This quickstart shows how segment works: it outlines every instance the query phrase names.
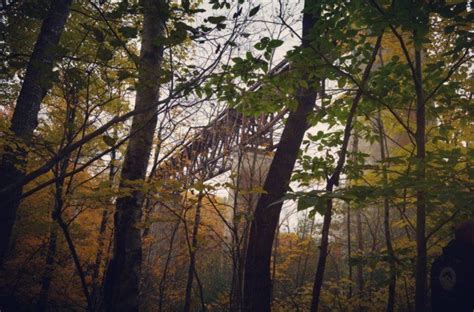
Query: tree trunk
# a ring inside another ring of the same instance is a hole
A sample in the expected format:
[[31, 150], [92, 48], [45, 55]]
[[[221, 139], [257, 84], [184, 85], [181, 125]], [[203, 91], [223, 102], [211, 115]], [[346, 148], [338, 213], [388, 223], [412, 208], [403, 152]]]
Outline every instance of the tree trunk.
[[[94, 266], [92, 276], [92, 295], [94, 303], [94, 307], [98, 308], [101, 304], [101, 292], [99, 280], [99, 275], [101, 267], [103, 262], [103, 258], [105, 249], [106, 235], [107, 226], [109, 221], [109, 210], [110, 208], [107, 204], [103, 209], [101, 222], [99, 230], [98, 241], [98, 247]], [[116, 172], [115, 164], [114, 163], [116, 159], [116, 150], [112, 148], [111, 154], [110, 167], [109, 172], [109, 176], [110, 188], [113, 188], [113, 183]], [[113, 199], [111, 199], [110, 204], [113, 204]]]
[[309, 240], [308, 244], [306, 248], [305, 258], [304, 259], [302, 272], [301, 286], [304, 286], [305, 279], [306, 273], [309, 257], [310, 249], [312, 244], [313, 236], [314, 222], [314, 218], [312, 218], [311, 221], [311, 223], [309, 235]]
[[55, 207], [53, 213], [53, 218], [58, 224], [62, 231], [64, 236], [75, 265], [78, 275], [80, 279], [83, 293], [87, 303], [88, 311], [93, 311], [93, 306], [86, 282], [85, 275], [81, 265], [80, 260], [75, 247], [71, 236], [69, 232], [68, 225], [63, 221], [62, 215], [64, 204], [63, 195], [64, 179], [63, 177], [66, 171], [69, 164], [69, 154], [60, 164], [59, 169], [56, 176], [60, 177], [56, 182], [55, 199]]
[[349, 283], [348, 298], [352, 298], [352, 289], [353, 289], [352, 285], [353, 277], [351, 261], [352, 253], [351, 232], [351, 209], [350, 204], [348, 204], [347, 209], [347, 239], [348, 267], [348, 275]]
[[274, 237], [277, 226], [282, 205], [282, 202], [276, 204], [286, 193], [291, 175], [304, 134], [307, 125], [306, 120], [314, 105], [316, 96], [316, 91], [308, 90], [306, 95], [301, 96], [297, 111], [290, 114], [269, 172], [264, 188], [266, 192], [259, 199], [251, 226], [244, 273], [244, 302], [246, 311], [270, 311], [271, 290], [270, 271], [270, 260]]
[[179, 218], [174, 228], [173, 229], [172, 234], [170, 239], [170, 243], [165, 263], [159, 284], [158, 307], [158, 311], [161, 312], [163, 311], [164, 299], [165, 299], [166, 281], [169, 267], [172, 255], [174, 242], [176, 235], [178, 231], [181, 221]]
[[[277, 149], [264, 184], [265, 193], [260, 196], [254, 214], [250, 230], [244, 273], [244, 311], [270, 312], [271, 297], [270, 263], [274, 238], [282, 206], [282, 199], [288, 188], [291, 176], [305, 132], [308, 127], [307, 119], [315, 105], [316, 97], [316, 90], [311, 87], [307, 89], [299, 89], [297, 95], [298, 107], [295, 111], [290, 112]], [[305, 13], [303, 19], [303, 38], [306, 38], [309, 31], [314, 24], [313, 15]], [[303, 45], [308, 46], [309, 42], [304, 40]], [[306, 1], [305, 6], [309, 5], [311, 1]]]
[[[37, 119], [41, 102], [48, 91], [52, 80], [52, 70], [58, 44], [70, 11], [72, 0], [57, 0], [52, 3], [47, 16], [43, 22], [38, 38], [26, 70], [25, 78], [18, 98], [12, 119], [10, 129], [13, 134], [12, 141], [16, 147], [5, 145], [0, 165], [0, 190], [24, 177], [26, 169], [27, 148], [33, 136], [33, 132], [37, 125]], [[0, 193], [0, 266], [2, 265], [8, 251], [17, 209], [19, 205], [22, 191], [22, 187], [18, 187], [12, 191]]]
[[[241, 219], [239, 209], [239, 203], [238, 199], [240, 187], [240, 180], [243, 152], [240, 148], [238, 151], [238, 157], [235, 187], [233, 197], [233, 221], [232, 225], [229, 229], [232, 233], [232, 269], [231, 286], [229, 300], [229, 308], [231, 312], [236, 312], [241, 310], [242, 304], [242, 275], [243, 271], [241, 265], [245, 262], [240, 260], [242, 260], [245, 250], [242, 249], [242, 241], [246, 239], [244, 235], [242, 235], [242, 240], [240, 238], [240, 221]], [[248, 223], [247, 219], [245, 223]]]
[[201, 218], [201, 209], [203, 194], [200, 190], [198, 197], [198, 201], [196, 207], [195, 216], [192, 235], [192, 241], [189, 247], [190, 260], [187, 279], [186, 288], [184, 307], [183, 312], [189, 312], [191, 309], [191, 300], [193, 280], [195, 275], [196, 256], [197, 244], [198, 243], [197, 239]]
[[[296, 272], [295, 282], [296, 288], [298, 288], [303, 285], [304, 276], [302, 276], [301, 280], [302, 280], [300, 284], [300, 272], [301, 266], [302, 256], [303, 255], [299, 254], [297, 263]], [[301, 238], [301, 242], [303, 245], [306, 237], [306, 228], [307, 224], [306, 215], [303, 220], [303, 226]], [[298, 229], [297, 232], [298, 234]]]
[[[348, 266], [348, 277], [349, 281], [348, 298], [352, 298], [353, 288], [353, 268], [351, 264], [352, 250], [351, 224], [351, 206], [349, 202], [347, 205], [347, 225], [346, 223], [347, 229], [347, 238]], [[352, 147], [352, 152], [356, 152], [358, 149], [358, 138], [357, 133], [354, 137]], [[355, 155], [352, 160], [354, 164], [356, 160], [356, 159]]]
[[[362, 217], [361, 219], [362, 213], [361, 208], [359, 208], [356, 212], [357, 235], [357, 247], [359, 255], [362, 256], [364, 251], [364, 239], [362, 225]], [[362, 263], [359, 262], [357, 265], [357, 284], [359, 297], [363, 295], [364, 287], [364, 279], [363, 268]]]
[[[344, 130], [343, 140], [339, 155], [338, 161], [333, 173], [326, 183], [326, 193], [329, 194], [333, 193], [334, 186], [338, 186], [341, 173], [345, 163], [347, 151], [352, 129], [352, 125], [355, 118], [358, 105], [362, 97], [362, 89], [366, 84], [369, 78], [370, 73], [375, 60], [376, 56], [381, 44], [383, 33], [378, 36], [375, 46], [368, 64], [364, 71], [361, 84], [361, 88], [358, 89], [351, 106]], [[317, 312], [319, 307], [319, 303], [325, 268], [328, 253], [329, 239], [329, 231], [332, 217], [333, 199], [332, 197], [328, 197], [326, 204], [326, 210], [324, 215], [320, 251], [316, 273], [313, 286], [311, 308], [311, 312]]]
[[388, 256], [389, 270], [389, 282], [387, 303], [386, 312], [393, 312], [394, 310], [396, 286], [396, 278], [395, 255], [393, 247], [392, 242], [390, 227], [390, 212], [389, 197], [386, 189], [388, 186], [388, 179], [386, 157], [386, 141], [384, 135], [384, 129], [381, 114], [379, 109], [377, 119], [377, 123], [379, 135], [380, 153], [380, 159], [382, 163], [382, 171], [383, 185], [385, 189], [384, 200], [383, 198], [384, 206], [384, 226], [385, 238]]
[[[420, 312], [425, 311], [426, 305], [427, 259], [425, 229], [426, 223], [426, 206], [425, 191], [420, 187], [416, 192], [416, 246], [417, 250], [416, 271], [415, 311]], [[425, 104], [422, 80], [422, 71], [421, 48], [417, 47], [415, 53], [415, 68], [416, 108], [416, 124], [417, 126], [415, 135], [416, 145], [417, 171], [417, 184], [423, 186], [425, 178], [425, 130], [426, 126], [425, 113]]]
[[[364, 241], [362, 225], [362, 217], [361, 219], [362, 213], [360, 206], [356, 213], [356, 220], [357, 242], [357, 250], [360, 256], [362, 255], [364, 250]], [[363, 267], [359, 260], [359, 262], [356, 267], [357, 271], [357, 285], [359, 297], [363, 295], [364, 287], [364, 280]], [[352, 148], [353, 152], [358, 152], [358, 145], [359, 137], [355, 133], [353, 141], [353, 146]]]
[[[61, 214], [63, 209], [63, 191], [65, 182], [65, 178], [59, 178], [55, 184], [55, 197], [54, 206], [51, 215], [53, 221], [50, 228], [50, 237], [46, 259], [46, 263], [44, 272], [42, 278], [40, 293], [37, 305], [37, 311], [47, 311], [48, 296], [54, 269], [54, 262], [57, 249], [57, 240], [58, 228], [56, 222], [58, 218]], [[77, 89], [73, 85], [69, 90], [66, 100], [67, 103], [66, 116], [64, 124], [64, 135], [61, 142], [60, 147], [70, 144], [74, 138], [74, 133], [72, 129], [69, 125], [74, 124], [78, 105]], [[62, 177], [66, 173], [70, 160], [70, 155], [66, 155], [66, 157], [59, 163], [54, 172], [57, 177]], [[69, 186], [71, 185], [73, 177], [71, 175]], [[71, 189], [67, 188], [66, 193]], [[77, 156], [79, 159], [79, 154]]]
[[276, 232], [275, 240], [274, 245], [273, 255], [271, 279], [272, 280], [271, 299], [273, 303], [273, 301], [275, 297], [275, 293], [276, 275], [276, 270], [278, 255], [278, 250], [279, 238], [280, 228], [278, 225]]
[[50, 235], [47, 253], [45, 267], [41, 280], [41, 287], [39, 297], [37, 304], [37, 311], [40, 312], [46, 311], [48, 303], [48, 297], [52, 278], [54, 270], [54, 261], [56, 253], [57, 247], [57, 225], [55, 222], [51, 222]]
[[[325, 269], [329, 243], [329, 232], [332, 216], [333, 201], [330, 197], [326, 201], [326, 210], [324, 215], [321, 241], [319, 258], [314, 282], [313, 289], [311, 308], [311, 312], [317, 312], [319, 305], [320, 294], [322, 286]], [[326, 187], [326, 191], [330, 194], [333, 190], [333, 183], [328, 183]]]
[[81, 265], [79, 257], [68, 229], [68, 225], [64, 221], [61, 215], [57, 216], [57, 221], [62, 230], [72, 257], [78, 274], [81, 282], [81, 287], [87, 303], [88, 311], [94, 311], [94, 307], [89, 292], [86, 280], [86, 277]]
[[[157, 123], [156, 106], [159, 95], [159, 85], [158, 81], [163, 55], [163, 48], [156, 44], [156, 38], [165, 36], [165, 25], [168, 8], [166, 1], [159, 1], [143, 0], [143, 8], [144, 19], [140, 58], [139, 77], [136, 96], [135, 110], [147, 110], [142, 114], [135, 115], [132, 122], [131, 135], [125, 156], [119, 189], [124, 190], [131, 188], [129, 182], [138, 182], [144, 180], [150, 155], [155, 128]], [[130, 194], [117, 199], [114, 221], [115, 222], [113, 255], [107, 269], [104, 290], [105, 305], [107, 311], [139, 311], [139, 289], [142, 257], [141, 238], [141, 231], [138, 225], [141, 222], [143, 195], [139, 189], [132, 189]]]

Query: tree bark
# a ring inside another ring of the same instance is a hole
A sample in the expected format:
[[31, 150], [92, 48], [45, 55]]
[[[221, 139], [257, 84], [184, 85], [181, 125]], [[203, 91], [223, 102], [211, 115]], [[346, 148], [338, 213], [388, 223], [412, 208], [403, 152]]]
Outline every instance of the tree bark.
[[[341, 173], [344, 166], [347, 154], [347, 151], [352, 129], [352, 125], [355, 118], [358, 105], [362, 97], [362, 88], [366, 85], [377, 54], [381, 44], [383, 33], [378, 36], [378, 37], [370, 59], [364, 71], [361, 84], [361, 88], [358, 89], [351, 106], [344, 130], [343, 140], [339, 155], [338, 161], [333, 173], [327, 181], [326, 188], [326, 193], [329, 194], [333, 193], [334, 186], [338, 186]], [[324, 215], [320, 251], [316, 273], [313, 286], [311, 308], [311, 312], [317, 312], [319, 307], [319, 302], [325, 269], [326, 261], [328, 253], [329, 239], [329, 231], [332, 217], [333, 199], [332, 197], [328, 197], [326, 204], [326, 210]]]
[[[130, 188], [130, 182], [137, 182], [144, 181], [153, 141], [154, 134], [157, 121], [156, 110], [159, 94], [159, 76], [163, 55], [163, 48], [156, 44], [156, 38], [165, 36], [165, 24], [168, 13], [168, 6], [166, 1], [162, 0], [158, 1], [144, 0], [142, 9], [144, 17], [139, 70], [139, 79], [136, 96], [135, 110], [146, 110], [144, 114], [135, 115], [132, 122], [131, 135], [125, 156], [119, 188], [125, 190]], [[113, 255], [107, 269], [104, 290], [105, 305], [107, 311], [139, 311], [139, 290], [142, 256], [141, 231], [138, 225], [141, 221], [142, 213], [143, 193], [137, 188], [131, 190], [131, 194], [121, 197], [117, 199], [114, 217], [115, 226]]]
[[275, 240], [273, 250], [272, 272], [271, 278], [272, 282], [271, 297], [272, 303], [275, 297], [276, 273], [276, 269], [278, 257], [279, 236], [280, 230], [279, 226], [278, 225], [276, 232]]
[[[362, 224], [362, 215], [361, 206], [356, 212], [356, 220], [357, 242], [357, 250], [360, 256], [364, 251], [364, 240]], [[364, 290], [364, 282], [363, 265], [359, 262], [356, 267], [357, 279], [358, 296], [362, 298]], [[355, 133], [353, 141], [353, 152], [358, 152], [359, 148], [358, 143], [360, 138]], [[359, 310], [363, 309], [359, 305]]]
[[427, 262], [426, 241], [425, 231], [426, 221], [426, 203], [425, 192], [422, 187], [425, 179], [425, 130], [426, 126], [425, 113], [425, 104], [422, 80], [422, 70], [421, 47], [416, 47], [415, 54], [415, 74], [416, 108], [416, 124], [417, 126], [415, 135], [416, 147], [417, 169], [417, 184], [420, 186], [416, 192], [416, 247], [417, 251], [416, 270], [415, 311], [420, 312], [425, 311], [426, 307]]
[[[301, 280], [302, 280], [300, 284], [300, 272], [301, 266], [302, 256], [303, 255], [299, 254], [297, 263], [296, 270], [295, 284], [296, 288], [298, 288], [303, 285], [304, 275], [302, 276]], [[306, 237], [306, 232], [307, 222], [306, 217], [304, 217], [303, 222], [303, 226], [301, 238], [301, 242], [303, 245]]]
[[[46, 259], [45, 269], [43, 273], [39, 298], [37, 304], [37, 311], [46, 311], [47, 309], [48, 297], [54, 270], [54, 264], [57, 248], [58, 225], [56, 223], [63, 210], [63, 206], [64, 202], [63, 197], [63, 191], [65, 182], [65, 178], [59, 178], [55, 184], [55, 197], [54, 206], [51, 215], [53, 221], [50, 228], [50, 237]], [[73, 125], [76, 118], [78, 103], [78, 91], [75, 86], [71, 86], [68, 90], [68, 94], [66, 98], [67, 105], [65, 122], [64, 123], [64, 135], [61, 141], [60, 148], [64, 145], [70, 144], [74, 138], [74, 130], [68, 125]], [[67, 155], [58, 165], [54, 172], [56, 177], [62, 177], [66, 171], [70, 161], [70, 155]], [[71, 185], [73, 177], [71, 175], [69, 186]], [[71, 188], [66, 188], [66, 194], [70, 189]], [[79, 153], [76, 157], [79, 158]]]
[[[95, 309], [101, 305], [101, 292], [99, 280], [99, 275], [101, 267], [103, 262], [105, 247], [107, 226], [109, 221], [109, 213], [110, 207], [107, 205], [103, 208], [102, 217], [99, 230], [98, 241], [98, 247], [96, 255], [95, 264], [93, 269], [92, 278], [92, 295]], [[109, 176], [110, 188], [113, 188], [113, 183], [116, 172], [115, 164], [116, 156], [116, 151], [114, 148], [111, 152], [111, 158], [110, 163]], [[113, 202], [113, 197], [110, 201], [111, 206]]]
[[[47, 16], [43, 22], [37, 41], [27, 67], [25, 76], [12, 119], [10, 129], [12, 133], [12, 142], [15, 146], [5, 145], [0, 164], [0, 190], [23, 178], [26, 173], [26, 158], [28, 153], [27, 148], [33, 136], [33, 132], [38, 124], [37, 120], [41, 102], [48, 91], [52, 80], [52, 70], [58, 44], [70, 11], [72, 0], [57, 0], [52, 3]], [[23, 187], [16, 187], [12, 191], [0, 193], [0, 266], [2, 265], [9, 249], [10, 240]]]
[[270, 311], [271, 290], [270, 271], [270, 260], [274, 237], [280, 214], [282, 203], [277, 203], [286, 193], [291, 175], [304, 134], [307, 127], [306, 119], [314, 106], [317, 93], [313, 90], [308, 90], [306, 95], [301, 96], [297, 111], [291, 113], [285, 127], [277, 150], [264, 186], [265, 193], [259, 199], [251, 226], [244, 273], [244, 302], [246, 311]]
[[[270, 263], [275, 232], [278, 225], [280, 213], [283, 204], [281, 200], [287, 191], [292, 173], [305, 132], [308, 127], [307, 119], [314, 107], [317, 93], [314, 87], [306, 89], [299, 89], [297, 93], [298, 106], [296, 111], [290, 112], [287, 122], [285, 126], [277, 149], [264, 184], [265, 193], [261, 195], [257, 203], [250, 229], [244, 275], [244, 311], [270, 312], [271, 306], [271, 294]], [[315, 23], [312, 15], [305, 13], [303, 17], [303, 38], [307, 38], [308, 33]], [[303, 40], [303, 46], [309, 46], [308, 40]], [[305, 6], [311, 3], [307, 0]]]
[[86, 277], [81, 265], [80, 259], [69, 232], [68, 226], [63, 220], [61, 215], [57, 216], [57, 221], [59, 225], [62, 230], [72, 257], [78, 274], [81, 282], [81, 287], [87, 303], [88, 311], [94, 311], [94, 307], [91, 298], [86, 281]]
[[352, 296], [352, 292], [353, 288], [352, 284], [353, 280], [353, 275], [351, 261], [352, 253], [351, 232], [351, 209], [350, 204], [348, 204], [347, 209], [347, 224], [346, 222], [347, 230], [347, 239], [348, 267], [348, 277], [349, 283], [348, 296], [349, 300]]
[[41, 280], [41, 287], [38, 301], [36, 311], [41, 312], [46, 311], [48, 302], [48, 297], [52, 278], [54, 270], [54, 261], [56, 253], [57, 247], [57, 225], [55, 222], [51, 222], [50, 235], [47, 252], [46, 259], [45, 268]]
[[[329, 232], [332, 216], [333, 201], [329, 197], [326, 201], [326, 210], [324, 215], [322, 233], [321, 243], [320, 248], [320, 253], [313, 288], [311, 307], [311, 312], [317, 312], [319, 307], [320, 294], [322, 286], [328, 252], [329, 240]], [[333, 183], [328, 183], [325, 190], [330, 194], [333, 190]]]
[[389, 197], [386, 189], [388, 186], [388, 178], [386, 158], [387, 153], [386, 149], [383, 124], [381, 114], [379, 109], [377, 119], [377, 123], [379, 135], [380, 153], [380, 159], [382, 163], [382, 171], [383, 185], [385, 189], [385, 192], [383, 200], [384, 206], [384, 228], [386, 245], [387, 249], [389, 268], [389, 277], [388, 294], [386, 312], [393, 312], [394, 308], [396, 291], [396, 276], [395, 255], [392, 242], [390, 227], [390, 210]]
[[[56, 183], [55, 198], [55, 207], [53, 213], [53, 218], [58, 224], [61, 229], [66, 240], [66, 242], [74, 262], [79, 278], [80, 278], [82, 290], [87, 303], [88, 311], [93, 311], [93, 306], [89, 292], [84, 272], [81, 265], [79, 257], [68, 228], [68, 224], [63, 220], [62, 215], [64, 204], [63, 196], [64, 178], [59, 178]], [[61, 163], [57, 174], [59, 177], [63, 176], [66, 171], [69, 164], [69, 156], [67, 156]]]
[[161, 312], [163, 311], [163, 307], [164, 303], [166, 286], [167, 276], [170, 263], [172, 256], [173, 248], [176, 235], [178, 231], [181, 221], [179, 218], [174, 228], [173, 227], [172, 235], [171, 235], [169, 248], [167, 254], [165, 263], [159, 284], [158, 307], [158, 311]]
[[314, 220], [314, 218], [312, 218], [311, 221], [311, 223], [309, 235], [309, 240], [308, 244], [306, 248], [305, 258], [304, 259], [302, 272], [301, 286], [304, 286], [305, 279], [308, 262], [308, 260], [313, 238]]
[[[360, 208], [356, 211], [357, 238], [357, 247], [359, 255], [363, 255], [364, 251], [364, 239], [362, 225], [362, 212]], [[360, 261], [357, 265], [357, 282], [358, 292], [359, 296], [362, 296], [364, 291], [364, 278], [362, 262], [361, 264]]]
[[197, 245], [198, 241], [197, 238], [199, 230], [201, 219], [201, 208], [203, 195], [203, 191], [199, 191], [198, 200], [196, 206], [195, 216], [192, 235], [192, 241], [189, 246], [190, 263], [189, 263], [187, 280], [186, 287], [184, 307], [183, 312], [189, 312], [191, 309], [191, 300], [193, 281], [195, 274], [196, 257]]

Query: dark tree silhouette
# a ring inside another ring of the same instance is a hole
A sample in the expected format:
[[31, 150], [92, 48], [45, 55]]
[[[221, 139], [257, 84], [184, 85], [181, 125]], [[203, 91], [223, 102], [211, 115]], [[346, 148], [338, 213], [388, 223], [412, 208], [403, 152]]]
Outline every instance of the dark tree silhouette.
[[[33, 132], [37, 126], [37, 121], [41, 103], [50, 88], [52, 81], [52, 72], [54, 61], [57, 55], [56, 51], [68, 17], [72, 0], [57, 0], [52, 3], [47, 16], [44, 20], [32, 54], [27, 67], [25, 76], [12, 119], [10, 129], [13, 135], [12, 144], [6, 144], [0, 163], [0, 190], [24, 177], [26, 168], [26, 158], [28, 154], [27, 148], [33, 136]], [[7, 192], [0, 192], [0, 265], [2, 265], [8, 251], [12, 232], [22, 192], [22, 185]]]

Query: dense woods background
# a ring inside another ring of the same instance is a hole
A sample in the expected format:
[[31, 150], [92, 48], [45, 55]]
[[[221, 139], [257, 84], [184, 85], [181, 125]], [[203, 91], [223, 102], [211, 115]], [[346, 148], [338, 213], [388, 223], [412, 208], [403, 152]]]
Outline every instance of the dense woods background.
[[472, 3], [455, 0], [438, 1], [332, 0], [279, 1], [215, 0], [205, 1], [135, 0], [3, 0], [1, 4], [0, 169], [0, 307], [2, 311], [323, 311], [430, 311], [429, 265], [452, 238], [454, 225], [473, 217], [473, 62]]

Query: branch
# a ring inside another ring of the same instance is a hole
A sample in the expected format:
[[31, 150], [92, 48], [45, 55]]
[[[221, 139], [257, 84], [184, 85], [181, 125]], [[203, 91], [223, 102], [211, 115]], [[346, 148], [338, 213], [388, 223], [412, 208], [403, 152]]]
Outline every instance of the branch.
[[[352, 129], [352, 125], [354, 117], [355, 116], [358, 104], [360, 102], [363, 93], [362, 88], [360, 88], [354, 98], [349, 114], [344, 131], [344, 135], [339, 157], [338, 162], [334, 171], [328, 181], [328, 185], [338, 185], [341, 172], [345, 163], [347, 153], [347, 149]], [[383, 31], [378, 37], [373, 51], [366, 68], [365, 68], [361, 84], [361, 87], [365, 86], [369, 78], [371, 70], [376, 58], [378, 51], [380, 48], [383, 35]]]
[[[466, 49], [464, 54], [462, 56], [451, 68], [448, 72], [447, 76], [433, 89], [425, 99], [425, 103], [434, 96], [436, 92], [440, 89], [443, 84], [451, 78], [451, 77], [456, 71], [463, 63], [465, 59], [465, 58], [469, 53], [469, 49]], [[469, 56], [468, 60], [473, 58], [473, 56]]]

